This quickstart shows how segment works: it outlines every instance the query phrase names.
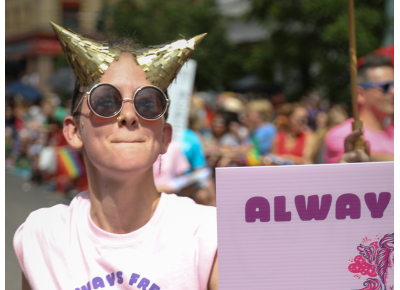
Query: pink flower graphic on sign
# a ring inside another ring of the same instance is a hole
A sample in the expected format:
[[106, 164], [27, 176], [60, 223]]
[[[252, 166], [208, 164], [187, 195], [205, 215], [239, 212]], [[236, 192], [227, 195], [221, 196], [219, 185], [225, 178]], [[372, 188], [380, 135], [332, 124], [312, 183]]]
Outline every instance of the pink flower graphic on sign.
[[360, 255], [350, 259], [351, 263], [348, 267], [349, 271], [355, 274], [354, 277], [361, 278], [361, 275], [370, 277], [363, 284], [365, 287], [359, 290], [394, 290], [394, 233], [390, 234], [386, 234], [382, 239], [380, 236], [376, 236], [378, 241], [371, 242], [372, 240], [366, 237], [362, 239], [363, 244], [360, 244], [357, 248]]
[[357, 255], [354, 259], [354, 263], [350, 264], [348, 268], [350, 272], [355, 273], [355, 274], [359, 273], [362, 275], [367, 275], [370, 277], [375, 277], [378, 275], [377, 274], [375, 270], [375, 266], [373, 265], [368, 264], [366, 260], [360, 255]]

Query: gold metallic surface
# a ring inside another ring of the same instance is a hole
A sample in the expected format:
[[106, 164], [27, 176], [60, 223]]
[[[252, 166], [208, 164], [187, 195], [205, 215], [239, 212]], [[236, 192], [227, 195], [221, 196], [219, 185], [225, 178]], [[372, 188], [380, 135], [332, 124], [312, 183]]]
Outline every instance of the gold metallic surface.
[[[110, 64], [119, 57], [121, 52], [117, 49], [113, 49], [108, 46], [109, 42], [93, 40], [76, 33], [69, 29], [50, 22], [63, 49], [64, 53], [74, 72], [80, 84], [86, 87], [98, 81], [102, 73], [107, 70]], [[194, 37], [190, 39], [183, 39], [160, 45], [155, 45], [131, 51], [133, 55], [145, 73], [147, 78], [153, 85], [165, 90], [177, 75], [182, 66], [190, 56], [193, 51], [203, 39], [206, 33]]]
[[121, 125], [122, 121], [121, 120], [121, 116], [119, 116], [116, 118], [119, 125]]
[[54, 30], [66, 57], [74, 72], [74, 73], [80, 84], [86, 87], [96, 82], [113, 61], [119, 56], [120, 52], [116, 49], [110, 49], [108, 46], [108, 42], [100, 41], [96, 41], [78, 34], [67, 28], [64, 28], [52, 22], [51, 23]]

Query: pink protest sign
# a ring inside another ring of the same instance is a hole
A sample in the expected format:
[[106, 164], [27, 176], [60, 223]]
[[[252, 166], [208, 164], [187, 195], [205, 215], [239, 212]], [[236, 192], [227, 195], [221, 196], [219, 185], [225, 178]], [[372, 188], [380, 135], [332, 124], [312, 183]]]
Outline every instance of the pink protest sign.
[[327, 290], [348, 289], [389, 290], [394, 288], [394, 162], [368, 163], [321, 165], [225, 168], [217, 168], [218, 257], [219, 261], [219, 290], [250, 289], [288, 289]]

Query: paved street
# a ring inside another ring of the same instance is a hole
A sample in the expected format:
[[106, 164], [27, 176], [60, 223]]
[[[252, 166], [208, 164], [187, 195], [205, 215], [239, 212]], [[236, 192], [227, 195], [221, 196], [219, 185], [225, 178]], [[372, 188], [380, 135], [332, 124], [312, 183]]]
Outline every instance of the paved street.
[[14, 176], [7, 173], [5, 175], [5, 289], [10, 290], [21, 290], [21, 270], [13, 249], [13, 243], [12, 245], [13, 236], [18, 227], [25, 221], [30, 212], [40, 208], [53, 206], [60, 203], [69, 204], [70, 199], [59, 196], [54, 192], [47, 191], [45, 187], [31, 186], [23, 178]]

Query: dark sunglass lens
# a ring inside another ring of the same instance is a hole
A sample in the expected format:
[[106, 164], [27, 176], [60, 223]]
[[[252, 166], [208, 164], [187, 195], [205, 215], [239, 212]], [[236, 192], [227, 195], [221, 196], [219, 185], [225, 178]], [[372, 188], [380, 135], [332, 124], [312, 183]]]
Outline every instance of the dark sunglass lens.
[[381, 86], [385, 94], [386, 93], [387, 93], [391, 86], [391, 84], [389, 83], [387, 84], [385, 84]]
[[147, 87], [139, 91], [135, 97], [134, 101], [134, 105], [139, 115], [144, 118], [149, 119], [155, 119], [159, 117], [164, 111], [166, 107], [166, 100], [162, 92], [155, 88]]
[[90, 99], [90, 105], [94, 112], [101, 116], [106, 117], [111, 117], [121, 108], [122, 104], [122, 98], [118, 90], [112, 86], [104, 84], [94, 89], [91, 94]]

